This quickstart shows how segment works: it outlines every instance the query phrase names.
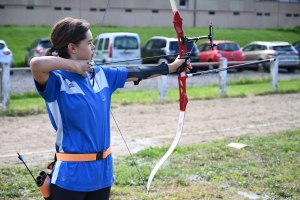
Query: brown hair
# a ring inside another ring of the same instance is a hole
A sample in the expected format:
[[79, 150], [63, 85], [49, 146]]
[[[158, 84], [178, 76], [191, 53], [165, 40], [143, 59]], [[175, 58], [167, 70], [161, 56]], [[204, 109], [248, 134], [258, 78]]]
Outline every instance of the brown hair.
[[60, 57], [68, 59], [70, 56], [68, 52], [68, 43], [72, 43], [76, 45], [82, 40], [86, 39], [86, 33], [89, 29], [90, 28], [90, 24], [86, 21], [81, 19], [76, 19], [69, 17], [67, 17], [57, 22], [53, 27], [51, 31], [51, 35], [50, 38], [51, 42], [53, 45], [53, 47], [47, 50], [45, 54], [47, 56], [52, 56], [52, 52], [56, 51]]

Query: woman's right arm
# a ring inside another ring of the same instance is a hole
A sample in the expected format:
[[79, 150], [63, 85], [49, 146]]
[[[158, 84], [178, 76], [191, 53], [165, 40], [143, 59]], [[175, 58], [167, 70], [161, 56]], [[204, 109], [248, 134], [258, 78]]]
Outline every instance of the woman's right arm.
[[90, 60], [74, 60], [51, 56], [45, 56], [41, 57], [34, 57], [30, 62], [30, 66], [32, 74], [36, 82], [40, 84], [41, 86], [45, 86], [49, 77], [49, 72], [55, 70], [65, 70], [77, 73], [83, 75], [84, 77], [88, 77], [87, 76], [86, 72], [92, 72], [92, 69], [91, 69], [89, 64]]

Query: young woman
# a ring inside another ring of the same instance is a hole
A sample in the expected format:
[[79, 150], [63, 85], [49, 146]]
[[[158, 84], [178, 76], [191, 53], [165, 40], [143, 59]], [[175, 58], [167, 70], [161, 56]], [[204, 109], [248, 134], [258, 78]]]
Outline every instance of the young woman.
[[[125, 81], [133, 81], [137, 83], [142, 80], [174, 72], [184, 63], [184, 59], [177, 59], [171, 64], [162, 64], [155, 67], [134, 67], [128, 68], [124, 67], [116, 68], [111, 68], [98, 65], [94, 66], [91, 60], [95, 46], [92, 43], [93, 38], [89, 27], [89, 23], [81, 19], [65, 18], [56, 23], [53, 27], [51, 33], [51, 40], [53, 47], [47, 50], [46, 56], [33, 58], [30, 63], [32, 74], [38, 91], [45, 100], [50, 120], [57, 134], [55, 143], [56, 151], [56, 161], [52, 170], [51, 188], [53, 200], [90, 200], [109, 199], [111, 186], [114, 182], [113, 169], [113, 163], [110, 145], [110, 114], [111, 96], [116, 89], [124, 87]], [[191, 68], [189, 61], [187, 61], [188, 68]]]

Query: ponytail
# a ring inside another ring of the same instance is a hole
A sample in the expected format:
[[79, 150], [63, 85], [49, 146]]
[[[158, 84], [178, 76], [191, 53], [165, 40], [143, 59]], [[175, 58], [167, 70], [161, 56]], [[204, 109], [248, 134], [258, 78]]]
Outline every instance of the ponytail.
[[45, 53], [45, 56], [52, 56], [51, 48], [48, 48]]

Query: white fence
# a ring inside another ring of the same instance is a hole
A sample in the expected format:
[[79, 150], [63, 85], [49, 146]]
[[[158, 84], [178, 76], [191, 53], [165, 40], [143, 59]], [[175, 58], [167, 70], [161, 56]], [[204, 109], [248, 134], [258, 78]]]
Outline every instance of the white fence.
[[0, 71], [1, 77], [0, 75], [1, 85], [0, 84], [1, 92], [1, 98], [0, 107], [5, 110], [9, 108], [10, 94], [10, 67], [9, 63], [0, 63]]
[[[21, 68], [14, 68], [10, 69], [9, 64], [5, 63], [0, 63], [0, 82], [1, 96], [0, 108], [4, 109], [5, 110], [9, 108], [10, 96], [10, 70], [14, 71], [25, 70], [29, 70], [31, 69], [27, 67]], [[279, 89], [278, 88], [278, 61], [277, 58], [275, 62], [271, 62], [270, 69], [271, 88], [275, 90]], [[158, 79], [158, 89], [159, 99], [164, 100], [168, 97], [166, 97], [167, 89], [167, 76], [160, 76]], [[228, 65], [245, 63], [246, 62], [227, 62], [227, 58], [221, 58], [220, 62], [212, 62], [202, 63], [204, 62], [198, 63], [193, 63], [193, 66], [202, 66], [215, 65], [219, 65], [219, 69], [223, 67], [223, 69], [228, 67]], [[227, 74], [227, 70], [223, 70], [218, 72], [219, 76], [219, 90], [220, 94], [225, 95], [226, 93]], [[112, 67], [117, 67], [122, 65], [109, 65]], [[132, 65], [135, 66], [137, 65]], [[149, 66], [151, 65], [146, 65]]]
[[[219, 90], [220, 94], [224, 95], [226, 94], [227, 72], [228, 71], [227, 68], [232, 69], [236, 67], [232, 65], [246, 64], [251, 62], [251, 61], [245, 62], [236, 61], [232, 61], [228, 62], [226, 58], [222, 58], [221, 57], [220, 62], [209, 62], [203, 63], [205, 62], [197, 63], [193, 63], [193, 66], [208, 66], [219, 65], [219, 70], [214, 70], [219, 72]], [[276, 61], [271, 61], [270, 68], [271, 89], [277, 90], [278, 88], [278, 74], [279, 68], [278, 59], [274, 60]], [[208, 67], [212, 69], [214, 67]], [[260, 62], [258, 61], [253, 61], [254, 62]], [[231, 66], [228, 67], [229, 63]], [[215, 71], [213, 70], [207, 70], [210, 71]], [[226, 69], [227, 70], [222, 70], [222, 69]]]

